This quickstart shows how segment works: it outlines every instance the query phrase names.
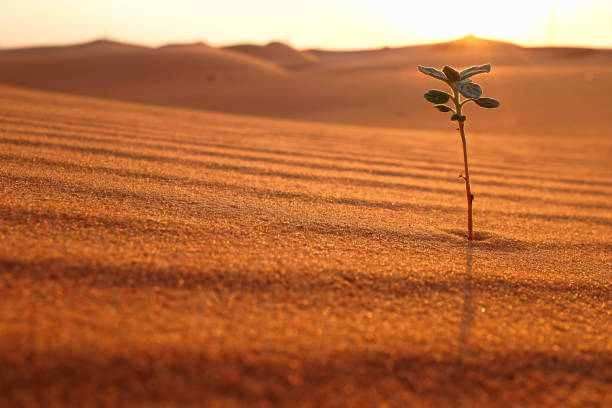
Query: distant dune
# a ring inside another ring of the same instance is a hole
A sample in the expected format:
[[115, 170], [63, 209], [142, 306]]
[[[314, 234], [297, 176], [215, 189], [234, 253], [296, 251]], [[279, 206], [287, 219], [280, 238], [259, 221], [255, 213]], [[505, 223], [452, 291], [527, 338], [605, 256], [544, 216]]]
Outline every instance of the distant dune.
[[599, 65], [611, 63], [612, 50], [573, 48], [526, 48], [511, 43], [484, 39], [473, 36], [468, 36], [463, 38], [449, 42], [394, 48], [388, 48], [352, 51], [332, 51], [312, 49], [307, 51], [326, 63], [324, 68], [331, 69], [347, 68], [358, 69], [403, 69], [412, 68], [415, 64], [435, 66], [441, 66], [449, 63], [462, 66], [474, 64], [474, 59], [485, 60], [495, 65], [504, 66], [524, 65], [528, 66], [541, 65], [556, 65], [576, 62], [572, 59], [566, 59], [569, 55], [580, 55], [583, 59], [582, 63]]
[[172, 46], [157, 49], [97, 41], [77, 46], [5, 51], [0, 52], [0, 82], [19, 86], [87, 95], [146, 102], [176, 104], [183, 98], [192, 94], [210, 82], [221, 80], [238, 80], [256, 83], [264, 78], [284, 75], [284, 69], [270, 62], [239, 53], [198, 45]]
[[278, 42], [272, 42], [264, 46], [249, 44], [242, 44], [223, 47], [227, 49], [271, 61], [289, 69], [302, 69], [307, 67], [311, 67], [316, 64], [317, 58], [309, 52], [301, 52], [285, 44]]
[[211, 48], [208, 44], [204, 42], [198, 41], [199, 42], [187, 43], [170, 43], [163, 45], [159, 47], [160, 49], [169, 48], [190, 48], [194, 49], [199, 48]]
[[[22, 49], [0, 50], [0, 65], [4, 70], [3, 77], [7, 79], [7, 72], [17, 73], [21, 68], [31, 68], [20, 75], [14, 75], [26, 80], [36, 81], [44, 84], [43, 78], [34, 78], [31, 72], [43, 77], [48, 69], [66, 69], [66, 75], [55, 75], [56, 80], [66, 76], [66, 85], [72, 78], [71, 74], [79, 73], [83, 76], [101, 74], [107, 77], [121, 80], [139, 72], [145, 75], [156, 72], [169, 77], [195, 70], [203, 72], [208, 69], [216, 72], [269, 73], [280, 73], [284, 70], [271, 63], [238, 53], [230, 52], [215, 48], [209, 47], [202, 43], [186, 44], [172, 44], [157, 48], [147, 47], [102, 40], [71, 46], [31, 48]], [[29, 63], [38, 65], [35, 67], [24, 67], [20, 65]]]
[[30, 58], [35, 59], [45, 59], [90, 56], [126, 53], [132, 53], [140, 51], [144, 51], [149, 48], [147, 47], [104, 39], [100, 39], [89, 42], [71, 45], [57, 46], [46, 46], [22, 48], [10, 49], [0, 49], [0, 57], [4, 60], [10, 60], [11, 57], [15, 58], [24, 59]]
[[416, 65], [437, 66], [448, 64], [462, 67], [489, 62], [493, 64], [493, 73], [477, 77], [487, 95], [498, 98], [503, 104], [498, 111], [484, 113], [477, 108], [469, 107], [469, 126], [477, 130], [502, 129], [506, 132], [556, 134], [612, 133], [609, 115], [612, 110], [612, 90], [612, 50], [570, 48], [529, 48], [469, 36], [452, 42], [406, 47], [356, 51], [297, 50], [283, 43], [271, 43], [263, 46], [247, 44], [216, 48], [202, 43], [174, 44], [153, 48], [102, 40], [71, 46], [0, 50], [0, 84], [123, 100], [251, 115], [350, 124], [406, 128], [439, 128], [440, 114], [421, 98], [425, 90], [443, 85], [416, 72]]

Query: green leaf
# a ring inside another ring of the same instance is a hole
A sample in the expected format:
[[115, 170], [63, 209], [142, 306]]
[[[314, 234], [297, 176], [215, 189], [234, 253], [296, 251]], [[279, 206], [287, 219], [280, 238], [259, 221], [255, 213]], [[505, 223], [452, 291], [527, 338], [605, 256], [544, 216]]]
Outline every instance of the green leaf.
[[496, 99], [484, 97], [483, 98], [479, 98], [474, 100], [475, 103], [482, 107], [487, 108], [496, 108], [500, 106], [500, 103]]
[[427, 75], [431, 76], [437, 79], [447, 82], [447, 78], [444, 74], [444, 73], [434, 68], [428, 67], [418, 66], [418, 70], [423, 73]]
[[458, 82], [452, 84], [454, 88], [461, 93], [464, 97], [469, 98], [479, 98], [482, 94], [482, 88], [477, 84], [470, 82], [472, 81], [468, 79]]
[[451, 97], [451, 95], [450, 95], [445, 92], [431, 89], [426, 94], [425, 92], [424, 97], [430, 102], [436, 104], [443, 104], [447, 102], [448, 102]]
[[465, 121], [467, 117], [464, 115], [453, 114], [450, 119], [452, 121], [458, 121], [463, 122]]
[[462, 70], [460, 73], [461, 80], [466, 79], [474, 75], [482, 73], [486, 73], [490, 72], [491, 68], [490, 64], [483, 64], [485, 65], [477, 66], [473, 66], [469, 68]]
[[445, 105], [439, 104], [441, 105], [435, 105], [434, 107], [438, 109], [439, 111], [444, 112], [450, 112], [454, 110]]
[[461, 79], [460, 73], [451, 67], [450, 66], [446, 66], [443, 68], [443, 72], [447, 78], [448, 78], [451, 83], [453, 82], [460, 81]]

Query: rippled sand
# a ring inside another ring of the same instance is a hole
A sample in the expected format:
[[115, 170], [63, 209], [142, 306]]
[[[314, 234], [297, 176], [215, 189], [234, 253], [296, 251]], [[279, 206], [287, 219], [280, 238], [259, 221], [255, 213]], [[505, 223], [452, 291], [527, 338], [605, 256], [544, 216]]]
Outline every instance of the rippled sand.
[[457, 176], [463, 167], [459, 137], [451, 124], [441, 120], [440, 131], [402, 130], [270, 120], [98, 100], [1, 87], [0, 100], [0, 406], [233, 406], [338, 407], [612, 406], [612, 278], [612, 139], [606, 134], [544, 136], [470, 133], [468, 128], [477, 239], [471, 246], [465, 239], [465, 190]]

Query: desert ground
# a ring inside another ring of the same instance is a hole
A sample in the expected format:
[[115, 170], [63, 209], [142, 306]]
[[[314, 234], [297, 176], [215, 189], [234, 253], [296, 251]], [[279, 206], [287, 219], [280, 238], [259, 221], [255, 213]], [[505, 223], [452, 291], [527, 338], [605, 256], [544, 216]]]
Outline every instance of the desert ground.
[[[493, 43], [474, 51], [471, 38], [448, 45], [357, 52], [299, 51], [278, 46], [213, 48], [203, 44], [175, 45], [154, 49], [104, 42], [68, 47], [0, 51], [0, 169], [0, 407], [102, 406], [193, 407], [612, 407], [612, 97], [612, 53], [606, 50], [524, 49]], [[466, 125], [474, 201], [475, 242], [466, 241], [466, 203], [460, 138], [453, 124], [421, 97], [436, 81], [415, 72], [418, 56], [422, 65], [442, 66], [442, 57], [455, 57], [460, 67], [494, 61], [493, 73], [478, 78], [488, 96], [499, 98], [503, 105], [495, 111], [469, 106]]]

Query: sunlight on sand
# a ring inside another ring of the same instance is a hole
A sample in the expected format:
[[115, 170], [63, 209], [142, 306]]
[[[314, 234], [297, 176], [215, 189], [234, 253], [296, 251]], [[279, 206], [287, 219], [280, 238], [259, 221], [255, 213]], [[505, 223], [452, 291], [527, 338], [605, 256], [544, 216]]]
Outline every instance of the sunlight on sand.
[[436, 407], [512, 405], [518, 400], [522, 406], [594, 406], [609, 397], [610, 359], [611, 165], [608, 135], [560, 139], [530, 135], [474, 134], [470, 141], [474, 172], [476, 241], [466, 244], [463, 186], [455, 177], [462, 163], [454, 130], [417, 131], [272, 120], [125, 103], [2, 87], [0, 94], [0, 239], [0, 367], [0, 406], [38, 406], [52, 400], [67, 406], [106, 405], [201, 406], [203, 400], [219, 406], [429, 406]]

